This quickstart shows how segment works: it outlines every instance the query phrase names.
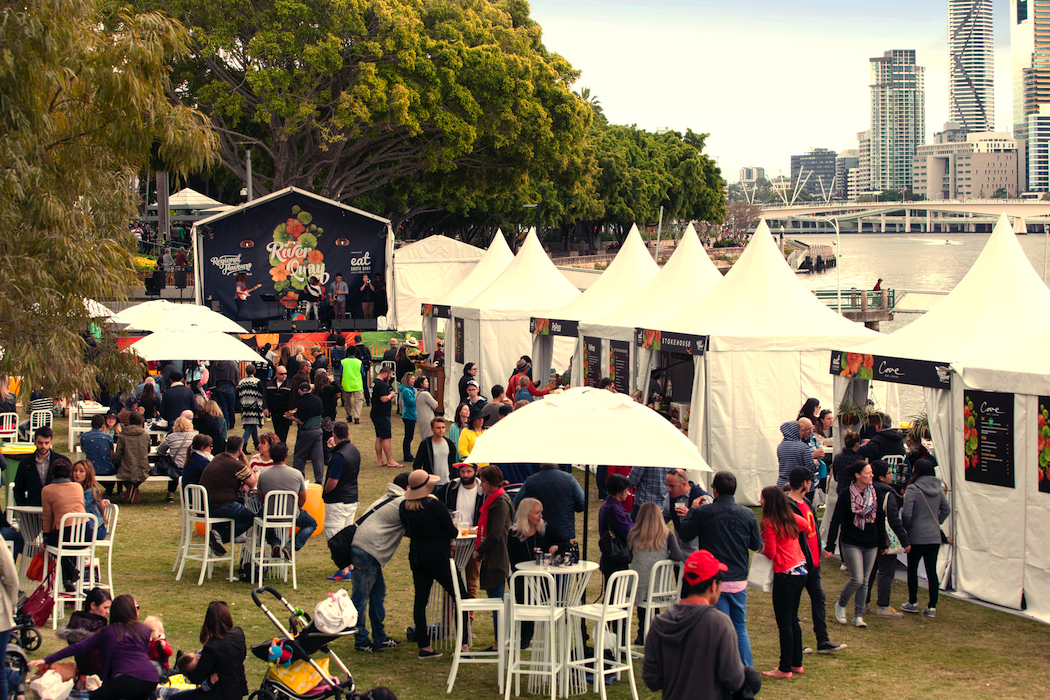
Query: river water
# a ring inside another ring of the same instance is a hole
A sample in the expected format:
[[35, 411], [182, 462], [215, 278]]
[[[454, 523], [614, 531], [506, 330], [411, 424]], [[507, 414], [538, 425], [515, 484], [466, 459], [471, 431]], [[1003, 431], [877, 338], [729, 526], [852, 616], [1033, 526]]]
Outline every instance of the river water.
[[[982, 251], [990, 234], [955, 234], [853, 234], [841, 236], [841, 247], [839, 263], [842, 289], [871, 289], [881, 276], [883, 289], [925, 290], [950, 292], [967, 273]], [[1031, 234], [1016, 237], [1039, 277], [1043, 276], [1046, 239], [1043, 234]], [[901, 420], [924, 409], [921, 389], [900, 385]], [[807, 289], [836, 289], [837, 270], [830, 269], [822, 274], [800, 274], [799, 279]], [[922, 314], [896, 313], [893, 321], [881, 323], [880, 332], [890, 333], [912, 322]], [[798, 240], [811, 245], [835, 245], [834, 234], [797, 235]], [[831, 403], [829, 398], [819, 397], [825, 403]], [[1004, 270], [1004, 276], [1013, 272]]]

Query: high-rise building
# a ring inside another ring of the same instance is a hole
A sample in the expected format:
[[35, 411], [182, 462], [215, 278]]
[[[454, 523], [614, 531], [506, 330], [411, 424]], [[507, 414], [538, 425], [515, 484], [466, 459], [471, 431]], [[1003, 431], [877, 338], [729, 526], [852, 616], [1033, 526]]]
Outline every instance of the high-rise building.
[[1042, 104], [1038, 111], [1027, 115], [1026, 120], [1027, 148], [1027, 192], [1050, 192], [1050, 104]]
[[904, 191], [912, 188], [912, 162], [918, 146], [923, 144], [925, 136], [924, 79], [924, 68], [916, 65], [914, 50], [889, 50], [881, 57], [870, 59], [871, 75], [871, 108], [872, 120], [870, 154], [871, 188], [875, 190], [889, 190]]
[[[871, 139], [872, 135], [871, 128], [857, 133], [858, 143], [859, 163], [854, 185], [856, 190], [863, 193], [871, 190]], [[851, 196], [850, 199], [856, 199]]]
[[993, 0], [948, 0], [948, 25], [950, 118], [968, 132], [983, 132], [994, 128], [993, 72]]
[[1013, 90], [1013, 125], [1015, 138], [1028, 139], [1028, 115], [1039, 114], [1041, 104], [1050, 104], [1050, 0], [1010, 0], [1010, 25]]
[[850, 149], [840, 152], [836, 158], [835, 165], [835, 197], [846, 197], [848, 193], [849, 177], [849, 171], [859, 169], [860, 158], [858, 149]]
[[740, 182], [747, 184], [753, 184], [760, 180], [765, 179], [766, 177], [764, 168], [753, 166], [745, 166], [740, 169]]
[[836, 153], [832, 150], [821, 148], [812, 148], [805, 154], [791, 156], [791, 181], [797, 187], [800, 183], [803, 189], [811, 194], [820, 196], [831, 195], [836, 173]]

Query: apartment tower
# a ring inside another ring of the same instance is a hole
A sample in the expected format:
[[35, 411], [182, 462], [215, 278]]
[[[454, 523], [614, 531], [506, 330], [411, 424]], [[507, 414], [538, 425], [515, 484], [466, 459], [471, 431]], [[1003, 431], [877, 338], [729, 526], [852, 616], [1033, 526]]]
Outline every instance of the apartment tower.
[[949, 64], [950, 72], [949, 92], [951, 121], [960, 124], [966, 132], [986, 132], [994, 129], [993, 68], [993, 0], [949, 0], [948, 5]]
[[925, 136], [924, 68], [916, 65], [915, 50], [889, 50], [883, 56], [870, 59], [871, 86], [870, 186], [875, 191], [890, 190], [903, 191], [912, 189], [912, 162], [918, 146], [923, 144]]

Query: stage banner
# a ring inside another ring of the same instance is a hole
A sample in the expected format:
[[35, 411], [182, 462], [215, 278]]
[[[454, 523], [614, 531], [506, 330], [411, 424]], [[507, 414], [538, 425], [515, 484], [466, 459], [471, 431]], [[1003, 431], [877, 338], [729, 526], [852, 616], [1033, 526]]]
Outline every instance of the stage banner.
[[1050, 493], [1050, 397], [1044, 396], [1038, 396], [1038, 411], [1036, 419], [1036, 427], [1038, 463], [1038, 487], [1040, 492]]
[[1011, 488], [1015, 486], [1013, 449], [1014, 445], [1014, 394], [968, 390], [964, 392], [963, 422], [964, 440], [964, 472], [965, 480]]
[[610, 340], [610, 355], [609, 360], [610, 376], [618, 393], [630, 393], [630, 372], [629, 368], [630, 350], [630, 343], [626, 341]]
[[[385, 219], [303, 192], [290, 189], [203, 223], [198, 230], [203, 276], [203, 296], [220, 302], [223, 313], [233, 318], [237, 315], [236, 288], [238, 275], [245, 274], [244, 283], [250, 292], [239, 315], [241, 320], [278, 318], [282, 307], [294, 315], [301, 310], [300, 305], [311, 276], [326, 289], [337, 273], [341, 273], [350, 290], [347, 307], [348, 315], [359, 309], [362, 301], [373, 301], [380, 292], [380, 282], [385, 279], [385, 251], [388, 223]], [[260, 294], [274, 294], [280, 302], [268, 304], [260, 299]], [[376, 290], [360, 291], [366, 276]]]
[[601, 379], [601, 339], [596, 337], [584, 336], [583, 339], [585, 354], [584, 371], [584, 382], [586, 386], [596, 387]]

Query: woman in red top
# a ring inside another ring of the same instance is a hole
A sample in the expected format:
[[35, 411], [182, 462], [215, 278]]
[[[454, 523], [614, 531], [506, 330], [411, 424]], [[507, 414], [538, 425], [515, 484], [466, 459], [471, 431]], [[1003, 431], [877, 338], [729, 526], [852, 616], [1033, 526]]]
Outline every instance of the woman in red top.
[[773, 486], [762, 489], [760, 500], [763, 516], [762, 522], [763, 554], [773, 562], [774, 577], [772, 594], [774, 610], [780, 636], [780, 662], [778, 668], [762, 672], [764, 676], [775, 678], [792, 678], [794, 674], [802, 674], [802, 635], [798, 615], [800, 600], [807, 578], [806, 561], [799, 542], [800, 533], [810, 537], [812, 528], [806, 520], [792, 512], [784, 492]]

